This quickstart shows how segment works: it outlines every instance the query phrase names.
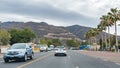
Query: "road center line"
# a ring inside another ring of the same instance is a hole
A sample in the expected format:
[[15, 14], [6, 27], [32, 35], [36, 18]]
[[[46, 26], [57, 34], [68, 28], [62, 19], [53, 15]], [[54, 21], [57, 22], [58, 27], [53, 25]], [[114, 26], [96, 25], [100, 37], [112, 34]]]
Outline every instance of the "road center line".
[[19, 66], [15, 68], [21, 68], [33, 63], [41, 60], [46, 58], [51, 55], [53, 54], [48, 54], [50, 55], [47, 55], [40, 57], [37, 59], [27, 63]]

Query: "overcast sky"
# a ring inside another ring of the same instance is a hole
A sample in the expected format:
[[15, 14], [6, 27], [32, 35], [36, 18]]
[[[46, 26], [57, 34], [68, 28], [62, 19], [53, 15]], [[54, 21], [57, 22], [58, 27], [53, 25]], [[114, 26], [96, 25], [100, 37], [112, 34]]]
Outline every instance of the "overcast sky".
[[[96, 27], [97, 24], [99, 24], [100, 20], [99, 18], [103, 15], [110, 11], [110, 8], [116, 8], [120, 9], [120, 0], [0, 0], [0, 21], [4, 22], [5, 21], [22, 21], [26, 22], [29, 21], [33, 21], [37, 22], [44, 21], [50, 24], [58, 26], [68, 26], [77, 24], [79, 25], [91, 27]], [[118, 33], [120, 36], [120, 26], [118, 26]], [[114, 33], [114, 28], [111, 28], [111, 33]]]

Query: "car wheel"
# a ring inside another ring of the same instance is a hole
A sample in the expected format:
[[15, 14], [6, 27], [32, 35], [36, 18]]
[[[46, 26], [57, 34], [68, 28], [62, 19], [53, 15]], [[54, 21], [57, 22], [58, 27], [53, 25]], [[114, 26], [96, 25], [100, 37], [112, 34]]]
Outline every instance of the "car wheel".
[[8, 59], [4, 59], [5, 64], [6, 63], [10, 61]]
[[57, 56], [57, 54], [54, 54], [54, 56]]
[[24, 62], [27, 61], [27, 54], [25, 54], [23, 60]]
[[34, 55], [32, 52], [32, 56], [31, 54], [30, 59], [33, 59]]
[[64, 56], [67, 56], [65, 53]]

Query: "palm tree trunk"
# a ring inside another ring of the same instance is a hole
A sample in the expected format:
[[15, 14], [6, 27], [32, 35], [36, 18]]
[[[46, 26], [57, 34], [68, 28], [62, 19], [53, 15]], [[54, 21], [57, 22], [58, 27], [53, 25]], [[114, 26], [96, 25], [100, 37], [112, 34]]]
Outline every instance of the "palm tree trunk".
[[118, 43], [117, 32], [117, 25], [115, 21], [115, 31], [116, 43], [116, 52], [118, 52]]
[[98, 50], [97, 45], [97, 41], [96, 37], [95, 37], [96, 49], [97, 52]]
[[102, 51], [104, 49], [103, 46], [103, 37], [104, 35], [102, 31]]
[[[105, 32], [105, 50], [107, 47], [107, 37]], [[105, 31], [106, 33], [106, 30]]]
[[110, 38], [110, 29], [108, 25], [108, 33], [109, 45], [109, 49], [111, 49]]

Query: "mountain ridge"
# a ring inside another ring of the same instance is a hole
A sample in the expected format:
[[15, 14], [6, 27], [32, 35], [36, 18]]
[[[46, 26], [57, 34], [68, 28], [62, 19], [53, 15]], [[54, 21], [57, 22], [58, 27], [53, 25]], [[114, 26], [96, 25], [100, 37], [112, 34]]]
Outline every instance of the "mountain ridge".
[[[48, 23], [44, 22], [31, 22], [33, 21], [25, 22], [21, 22], [10, 21], [2, 23], [1, 28], [8, 29], [6, 30], [15, 29], [20, 29], [28, 27], [29, 28], [33, 30], [36, 34], [38, 38], [41, 38], [45, 36], [43, 35], [47, 35], [49, 33], [53, 33], [57, 34], [64, 33], [69, 33], [69, 32], [76, 36], [76, 37], [81, 39], [84, 40], [85, 38], [84, 39], [84, 34], [90, 29], [92, 28], [90, 27], [89, 27], [78, 25], [74, 25], [63, 27], [65, 26], [59, 26], [49, 25]], [[100, 35], [98, 35], [98, 38], [100, 38]], [[118, 37], [119, 38], [120, 40], [120, 37]]]

